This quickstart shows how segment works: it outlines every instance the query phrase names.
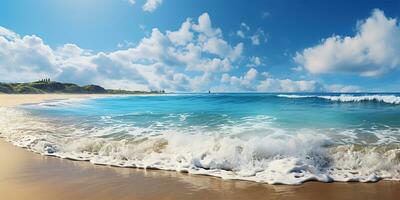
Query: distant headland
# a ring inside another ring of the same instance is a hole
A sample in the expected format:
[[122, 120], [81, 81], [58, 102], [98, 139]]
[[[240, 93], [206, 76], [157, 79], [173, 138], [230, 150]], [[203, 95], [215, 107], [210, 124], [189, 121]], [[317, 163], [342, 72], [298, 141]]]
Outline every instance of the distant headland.
[[0, 83], [0, 93], [13, 94], [35, 94], [58, 93], [81, 94], [162, 94], [166, 92], [164, 90], [150, 91], [134, 91], [124, 90], [106, 89], [100, 86], [96, 85], [90, 85], [80, 86], [76, 84], [72, 83], [64, 83], [52, 81], [48, 78], [36, 81], [24, 83]]

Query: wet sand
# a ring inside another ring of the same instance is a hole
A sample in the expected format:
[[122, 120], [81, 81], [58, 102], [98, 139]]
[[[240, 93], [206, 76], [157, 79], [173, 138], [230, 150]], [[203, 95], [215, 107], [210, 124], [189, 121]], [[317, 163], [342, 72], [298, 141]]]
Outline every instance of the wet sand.
[[10, 107], [22, 104], [33, 103], [39, 103], [48, 100], [64, 99], [75, 98], [82, 98], [97, 97], [110, 96], [111, 94], [110, 95], [106, 94], [0, 94], [0, 106], [9, 107]]
[[[298, 186], [270, 185], [245, 181], [225, 180], [213, 177], [194, 175], [168, 171], [135, 169], [93, 165], [87, 162], [72, 161], [53, 157], [43, 156], [12, 145], [0, 138], [0, 199], [15, 200], [23, 199], [40, 200], [55, 199], [59, 200], [82, 199], [110, 200], [115, 199], [145, 200], [150, 199], [162, 200], [173, 199], [205, 199], [209, 200], [218, 199], [249, 199], [253, 200], [262, 199], [284, 199], [309, 200], [320, 199], [345, 200], [394, 199], [398, 199], [400, 195], [400, 181], [381, 181], [377, 183], [327, 183], [309, 182]], [[15, 96], [0, 95], [0, 106], [6, 106], [4, 97], [11, 99], [8, 106], [18, 105], [14, 102], [33, 103], [31, 96], [17, 97], [26, 100], [12, 100]], [[45, 96], [43, 100], [66, 98], [55, 94], [52, 98]], [[34, 97], [38, 99], [43, 97]]]
[[397, 199], [400, 195], [400, 183], [392, 181], [383, 181], [376, 183], [325, 183], [309, 182], [298, 186], [270, 185], [245, 181], [223, 180], [214, 177], [193, 175], [167, 171], [135, 169], [93, 165], [87, 162], [72, 161], [53, 157], [48, 157], [33, 153], [0, 140], [0, 197], [7, 200], [18, 199], [42, 200], [53, 199], [64, 200], [76, 199], [101, 200], [122, 199], [138, 200], [155, 199], [159, 200], [166, 199], [233, 199], [284, 199], [311, 200], [315, 199], [350, 200], [361, 199], [365, 200], [374, 199]]

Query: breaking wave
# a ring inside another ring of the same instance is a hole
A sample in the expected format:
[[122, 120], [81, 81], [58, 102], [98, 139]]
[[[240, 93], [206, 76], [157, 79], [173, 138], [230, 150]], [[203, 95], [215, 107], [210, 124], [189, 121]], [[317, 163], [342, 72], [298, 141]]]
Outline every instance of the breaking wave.
[[[358, 137], [357, 130], [347, 130], [335, 131], [312, 129], [286, 129], [274, 126], [274, 119], [264, 115], [242, 118], [240, 122], [226, 123], [213, 130], [208, 130], [207, 127], [199, 126], [184, 127], [161, 122], [144, 127], [116, 124], [111, 120], [117, 120], [115, 116], [103, 117], [100, 121], [107, 125], [101, 126], [90, 126], [83, 124], [69, 124], [35, 116], [23, 110], [11, 108], [0, 108], [0, 136], [16, 145], [41, 154], [76, 160], [88, 161], [95, 164], [123, 167], [152, 168], [216, 176], [225, 179], [236, 179], [263, 182], [271, 184], [300, 184], [306, 181], [314, 180], [323, 182], [344, 181], [374, 182], [381, 179], [390, 180], [400, 180], [400, 157], [399, 128], [388, 128], [374, 131], [373, 139], [369, 138], [367, 142]], [[168, 117], [176, 117], [183, 121], [188, 120], [191, 114]]]
[[316, 98], [328, 100], [330, 101], [341, 102], [345, 103], [346, 102], [374, 102], [392, 104], [400, 104], [400, 98], [399, 96], [391, 95], [364, 95], [360, 96], [352, 95], [345, 95], [343, 94], [338, 96], [334, 96], [314, 95], [292, 95], [280, 94], [276, 96], [278, 97], [287, 98]]

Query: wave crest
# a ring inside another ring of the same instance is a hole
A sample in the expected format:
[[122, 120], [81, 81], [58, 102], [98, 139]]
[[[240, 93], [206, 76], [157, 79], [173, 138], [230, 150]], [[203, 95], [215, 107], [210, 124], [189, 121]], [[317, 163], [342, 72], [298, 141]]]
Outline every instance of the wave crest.
[[343, 94], [338, 96], [334, 96], [314, 95], [291, 95], [279, 94], [281, 95], [277, 95], [277, 97], [288, 98], [316, 98], [328, 100], [338, 102], [380, 102], [390, 104], [400, 104], [400, 98], [399, 96], [391, 95], [364, 95], [360, 96], [350, 95], [345, 95]]
[[[91, 130], [90, 136], [83, 134], [88, 132], [86, 128], [58, 124], [47, 121], [14, 109], [1, 109], [2, 115], [0, 119], [0, 136], [17, 145], [38, 153], [76, 160], [88, 161], [97, 164], [125, 167], [150, 168], [188, 172], [194, 174], [204, 174], [229, 179], [237, 179], [261, 182], [272, 184], [298, 184], [312, 180], [324, 182], [339, 181], [349, 181], [372, 182], [382, 179], [400, 179], [400, 147], [398, 142], [378, 146], [374, 146], [338, 143], [326, 133], [322, 134], [311, 130], [299, 130], [291, 132], [261, 122], [265, 121], [266, 117], [258, 117], [246, 120], [245, 124], [237, 124], [233, 127], [224, 127], [220, 133], [189, 132], [178, 128], [174, 129], [170, 128], [153, 134], [149, 134], [150, 129], [146, 129], [146, 134], [136, 134], [123, 138], [105, 137], [104, 132], [111, 131], [120, 132], [124, 127], [117, 127]], [[232, 130], [248, 131], [248, 127], [255, 127], [263, 134], [247, 134], [231, 133]], [[11, 124], [16, 126], [7, 126]]]

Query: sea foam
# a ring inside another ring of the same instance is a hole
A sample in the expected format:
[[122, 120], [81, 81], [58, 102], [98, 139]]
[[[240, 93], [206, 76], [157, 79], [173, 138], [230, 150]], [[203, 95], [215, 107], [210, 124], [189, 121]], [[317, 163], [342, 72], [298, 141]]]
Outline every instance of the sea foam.
[[[199, 127], [180, 128], [172, 126], [167, 129], [160, 130], [154, 127], [144, 129], [122, 126], [108, 126], [101, 128], [91, 128], [66, 124], [55, 123], [51, 120], [34, 116], [22, 110], [11, 108], [0, 108], [0, 136], [16, 145], [20, 146], [41, 154], [76, 160], [88, 161], [95, 164], [109, 165], [123, 167], [152, 168], [216, 176], [225, 179], [236, 179], [263, 182], [271, 184], [300, 184], [306, 181], [314, 180], [323, 182], [344, 181], [374, 182], [381, 179], [400, 180], [400, 154], [398, 137], [387, 142], [386, 132], [377, 131], [382, 139], [375, 142], [376, 145], [366, 145], [363, 141], [357, 142], [356, 134], [345, 133], [346, 137], [339, 137], [340, 134], [330, 134], [322, 130], [302, 129], [285, 129], [273, 126], [273, 118], [266, 116], [247, 117], [243, 122], [221, 127], [216, 131], [205, 132], [203, 128]], [[116, 132], [128, 132], [129, 137], [112, 137]], [[386, 131], [395, 135], [400, 133], [398, 129], [388, 128]], [[252, 133], [255, 126], [258, 134]], [[181, 119], [186, 120], [187, 116]]]
[[287, 98], [316, 98], [339, 102], [380, 102], [390, 104], [400, 104], [400, 98], [399, 96], [391, 95], [359, 95], [361, 96], [343, 94], [338, 96], [326, 95], [294, 95], [280, 94], [276, 96], [278, 97]]

